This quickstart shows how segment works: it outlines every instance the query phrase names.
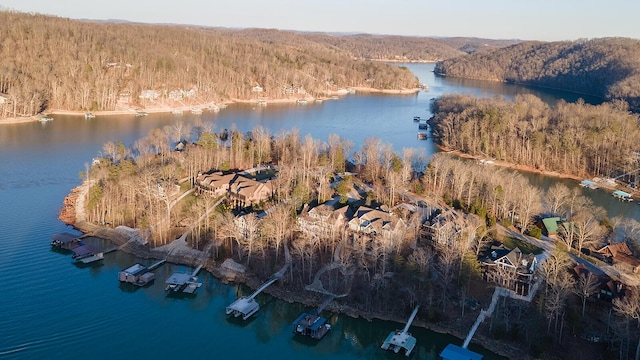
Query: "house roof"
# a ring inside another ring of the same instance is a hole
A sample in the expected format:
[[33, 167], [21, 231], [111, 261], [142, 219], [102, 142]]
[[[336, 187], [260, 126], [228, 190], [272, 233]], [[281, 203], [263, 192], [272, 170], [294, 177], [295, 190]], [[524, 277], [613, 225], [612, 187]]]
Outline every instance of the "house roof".
[[615, 257], [620, 254], [631, 256], [634, 255], [630, 249], [627, 244], [623, 241], [618, 243], [613, 244], [609, 244], [596, 251], [609, 257]]
[[548, 234], [558, 233], [558, 223], [562, 220], [558, 217], [551, 217], [549, 218], [542, 219], [542, 221], [546, 229]]

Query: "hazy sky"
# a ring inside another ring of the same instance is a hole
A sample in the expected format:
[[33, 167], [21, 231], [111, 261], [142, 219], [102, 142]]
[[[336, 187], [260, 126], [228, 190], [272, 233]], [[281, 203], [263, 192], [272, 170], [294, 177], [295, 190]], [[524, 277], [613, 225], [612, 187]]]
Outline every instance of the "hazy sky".
[[253, 27], [308, 31], [333, 32], [354, 32], [419, 36], [467, 36], [500, 39], [544, 40], [548, 41], [617, 36], [640, 39], [640, 25], [637, 20], [640, 15], [640, 1], [636, 0], [396, 0], [170, 0], [0, 0], [0, 8], [27, 12], [34, 12], [81, 19], [117, 19], [149, 23], [175, 23], [222, 27], [245, 28]]

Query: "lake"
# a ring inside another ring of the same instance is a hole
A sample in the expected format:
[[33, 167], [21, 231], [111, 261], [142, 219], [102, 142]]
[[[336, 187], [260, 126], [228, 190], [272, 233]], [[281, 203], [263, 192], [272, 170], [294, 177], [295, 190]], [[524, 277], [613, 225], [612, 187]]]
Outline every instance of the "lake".
[[[321, 342], [304, 342], [292, 335], [291, 323], [303, 309], [302, 305], [291, 304], [263, 295], [257, 296], [262, 308], [254, 319], [246, 323], [229, 322], [223, 310], [240, 293], [246, 293], [247, 288], [222, 284], [206, 273], [201, 273], [204, 284], [195, 298], [171, 298], [165, 296], [163, 280], [175, 270], [189, 271], [185, 267], [167, 264], [156, 270], [157, 282], [146, 288], [131, 288], [120, 285], [117, 279], [118, 271], [140, 260], [121, 252], [109, 253], [98, 266], [79, 267], [72, 264], [71, 256], [54, 252], [49, 245], [51, 234], [73, 230], [56, 219], [64, 198], [80, 182], [79, 174], [101, 150], [105, 142], [122, 140], [128, 146], [154, 128], [170, 126], [177, 121], [199, 122], [216, 130], [235, 128], [247, 132], [259, 124], [274, 133], [297, 128], [302, 136], [309, 134], [324, 141], [332, 133], [351, 139], [358, 150], [367, 137], [375, 136], [393, 145], [396, 151], [408, 146], [420, 149], [428, 156], [437, 151], [431, 140], [418, 140], [414, 116], [429, 117], [428, 108], [432, 98], [451, 92], [510, 97], [523, 93], [533, 93], [552, 103], [561, 97], [569, 100], [576, 95], [539, 91], [516, 85], [445, 79], [433, 75], [433, 64], [405, 64], [429, 87], [429, 91], [407, 96], [349, 95], [342, 99], [304, 105], [271, 105], [258, 108], [248, 105], [231, 105], [221, 112], [196, 115], [153, 114], [146, 117], [120, 116], [98, 117], [86, 120], [82, 117], [54, 116], [55, 121], [0, 126], [0, 242], [0, 273], [5, 294], [0, 300], [0, 359], [55, 358], [74, 359], [151, 358], [164, 359], [190, 357], [309, 359], [399, 358], [378, 348], [389, 332], [404, 325], [385, 321], [369, 321], [334, 315], [329, 319], [334, 328]], [[461, 346], [462, 340], [413, 327], [412, 331], [418, 342], [413, 359], [432, 359], [450, 342]], [[621, 214], [638, 218], [634, 205], [612, 202], [608, 210], [625, 209]], [[471, 349], [485, 354], [485, 359], [499, 358], [486, 350], [472, 345]], [[556, 181], [548, 178], [537, 180], [533, 181]]]

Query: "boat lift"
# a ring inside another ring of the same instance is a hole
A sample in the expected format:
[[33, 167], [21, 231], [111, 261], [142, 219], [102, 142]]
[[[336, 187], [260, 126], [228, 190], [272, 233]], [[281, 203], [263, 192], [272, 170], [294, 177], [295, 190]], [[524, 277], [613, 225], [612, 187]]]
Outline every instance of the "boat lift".
[[413, 311], [403, 330], [397, 330], [390, 332], [381, 347], [382, 349], [387, 350], [393, 351], [397, 354], [401, 349], [405, 349], [405, 354], [407, 357], [410, 355], [416, 344], [416, 339], [408, 331], [419, 309], [419, 305], [417, 305]]
[[242, 297], [234, 301], [233, 303], [226, 307], [226, 314], [236, 317], [242, 316], [242, 320], [246, 320], [252, 315], [259, 311], [260, 307], [259, 303], [254, 299], [257, 295], [280, 278], [274, 276], [266, 282], [253, 293], [247, 297]]

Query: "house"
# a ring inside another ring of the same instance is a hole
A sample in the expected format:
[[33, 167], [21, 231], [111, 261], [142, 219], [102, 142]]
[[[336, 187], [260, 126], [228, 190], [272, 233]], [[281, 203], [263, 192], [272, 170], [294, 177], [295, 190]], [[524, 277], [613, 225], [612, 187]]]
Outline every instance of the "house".
[[273, 189], [271, 181], [261, 182], [241, 176], [237, 176], [229, 185], [229, 196], [236, 201], [236, 205], [243, 207], [255, 205], [272, 197], [273, 193]]
[[381, 235], [386, 238], [390, 238], [405, 227], [404, 221], [394, 215], [384, 211], [370, 208], [365, 206], [360, 206], [354, 213], [353, 218], [347, 223], [350, 229], [355, 232], [373, 235]]
[[[457, 239], [464, 233], [463, 224], [465, 224], [464, 217], [465, 215], [458, 213], [455, 210], [449, 209], [442, 212], [437, 211], [439, 210], [432, 210], [430, 214], [427, 215], [429, 219], [423, 224], [421, 231], [421, 238], [429, 241], [431, 245], [440, 246], [452, 246]], [[475, 231], [468, 231], [469, 236], [475, 236]]]
[[156, 100], [160, 97], [160, 93], [156, 90], [148, 89], [144, 90], [142, 90], [139, 96], [140, 99], [152, 100]]
[[613, 299], [622, 297], [624, 294], [624, 285], [620, 282], [612, 279], [606, 275], [597, 275], [591, 272], [583, 263], [577, 265], [572, 269], [577, 281], [583, 276], [589, 276], [589, 274], [596, 277], [598, 284], [598, 291], [594, 294], [596, 298], [610, 304], [613, 300]]
[[206, 192], [210, 194], [215, 197], [223, 195], [227, 193], [230, 189], [230, 185], [235, 179], [238, 175], [234, 173], [224, 174], [221, 172], [215, 172], [211, 173], [200, 174], [197, 178], [196, 182], [199, 187], [200, 192]]
[[633, 253], [626, 243], [625, 241], [613, 244], [609, 244], [596, 251], [597, 256], [598, 255], [606, 261], [610, 263], [615, 267], [627, 272], [640, 273], [640, 259], [633, 256]]
[[2, 105], [6, 103], [8, 103], [9, 99], [5, 97], [0, 95], [0, 105]]
[[542, 229], [543, 235], [547, 236], [551, 238], [557, 239], [558, 235], [564, 231], [564, 224], [565, 224], [564, 220], [559, 217], [548, 217], [550, 218], [545, 218], [541, 220], [541, 224], [537, 225]]
[[257, 85], [252, 88], [252, 92], [262, 92], [265, 90], [260, 86]]
[[501, 244], [498, 246], [493, 246], [488, 250], [488, 254], [480, 259], [481, 266], [485, 277], [487, 281], [491, 281], [513, 290], [519, 294], [526, 295], [533, 280], [538, 264], [537, 258], [532, 254], [525, 254], [517, 247], [510, 249]]
[[340, 229], [344, 229], [347, 225], [347, 222], [352, 216], [349, 206], [343, 206], [336, 209], [336, 206], [340, 206], [339, 196], [320, 205], [314, 207], [306, 211], [306, 207], [297, 219], [300, 230], [311, 235], [321, 235], [327, 237], [333, 238]]

